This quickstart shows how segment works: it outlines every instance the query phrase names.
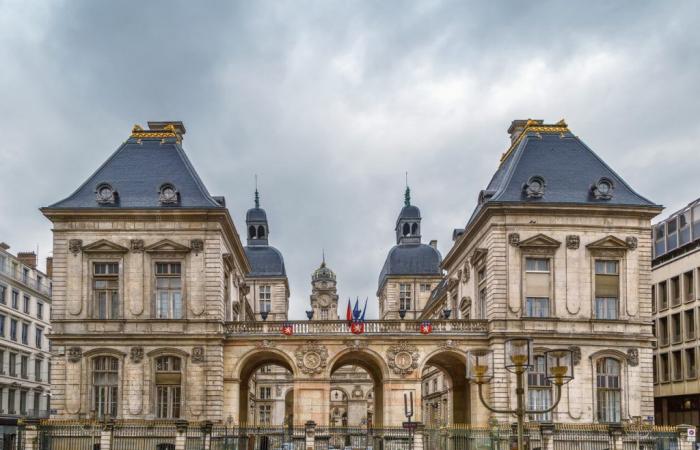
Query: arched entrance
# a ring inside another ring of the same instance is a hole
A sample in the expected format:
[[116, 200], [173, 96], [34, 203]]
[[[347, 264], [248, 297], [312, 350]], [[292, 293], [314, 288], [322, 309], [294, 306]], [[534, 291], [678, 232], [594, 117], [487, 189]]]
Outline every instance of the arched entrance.
[[[337, 356], [330, 365], [331, 383], [339, 384], [342, 380], [337, 374], [349, 374], [353, 377], [349, 389], [345, 388], [348, 398], [347, 422], [348, 426], [363, 426], [374, 427], [381, 426], [383, 422], [383, 383], [385, 375], [381, 360], [369, 352], [357, 351], [348, 351]], [[356, 399], [358, 410], [353, 412], [351, 402]], [[372, 401], [368, 403], [368, 393]]]
[[256, 351], [242, 362], [240, 373], [239, 416], [240, 422], [255, 426], [281, 426], [285, 424], [293, 423], [294, 400], [293, 371], [292, 366], [284, 356], [274, 351]]
[[423, 408], [423, 420], [426, 426], [439, 426], [458, 423], [463, 424], [470, 423], [470, 396], [469, 385], [466, 379], [466, 355], [455, 351], [444, 351], [429, 356], [422, 369], [421, 397]]

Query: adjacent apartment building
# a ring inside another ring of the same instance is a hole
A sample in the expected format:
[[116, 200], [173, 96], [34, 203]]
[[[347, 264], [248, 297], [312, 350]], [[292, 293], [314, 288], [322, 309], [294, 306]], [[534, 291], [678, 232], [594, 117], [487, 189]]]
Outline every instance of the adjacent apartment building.
[[[49, 340], [45, 337], [50, 331], [50, 316], [52, 283], [49, 275], [37, 270], [37, 255], [33, 252], [19, 252], [16, 256], [10, 253], [8, 244], [0, 243], [0, 440], [0, 448], [11, 448], [11, 442], [15, 439], [17, 419], [21, 417], [47, 417], [50, 406], [50, 380], [49, 376], [50, 356]], [[51, 271], [52, 262], [50, 257], [47, 261], [47, 272]]]
[[660, 424], [691, 424], [700, 427], [700, 381], [698, 377], [698, 355], [700, 343], [697, 330], [700, 311], [700, 297], [698, 293], [698, 279], [700, 275], [700, 198], [658, 223], [653, 230], [652, 288], [654, 297], [653, 308], [657, 341], [654, 372], [655, 410], [656, 422]]

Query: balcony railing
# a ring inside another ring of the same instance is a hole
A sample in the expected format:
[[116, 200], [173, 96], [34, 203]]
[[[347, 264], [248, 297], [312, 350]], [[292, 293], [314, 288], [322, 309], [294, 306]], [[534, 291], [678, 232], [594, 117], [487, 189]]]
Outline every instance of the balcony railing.
[[[291, 326], [293, 336], [328, 335], [352, 335], [347, 321], [245, 321], [243, 322], [229, 322], [225, 324], [227, 336], [238, 336], [242, 335], [257, 336], [267, 336], [282, 335], [282, 327]], [[364, 322], [364, 331], [361, 335], [421, 335], [421, 325], [424, 320], [369, 320]], [[431, 335], [449, 335], [482, 334], [488, 331], [488, 322], [484, 320], [430, 320], [432, 326]]]
[[51, 285], [43, 279], [40, 281], [33, 277], [25, 276], [20, 267], [15, 270], [7, 263], [4, 265], [0, 264], [0, 273], [4, 274], [21, 283], [28, 287], [48, 296], [51, 296]]

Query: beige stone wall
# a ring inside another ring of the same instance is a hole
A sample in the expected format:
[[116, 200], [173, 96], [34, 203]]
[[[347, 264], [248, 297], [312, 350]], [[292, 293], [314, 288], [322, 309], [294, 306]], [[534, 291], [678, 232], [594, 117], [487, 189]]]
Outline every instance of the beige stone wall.
[[[412, 289], [412, 310], [407, 311], [406, 318], [409, 319], [419, 318], [430, 297], [431, 292], [437, 285], [442, 278], [433, 276], [388, 276], [379, 294], [380, 302], [380, 317], [383, 319], [399, 319], [400, 301], [399, 303], [400, 284], [410, 284]], [[421, 290], [421, 284], [428, 284], [432, 287], [426, 291]]]

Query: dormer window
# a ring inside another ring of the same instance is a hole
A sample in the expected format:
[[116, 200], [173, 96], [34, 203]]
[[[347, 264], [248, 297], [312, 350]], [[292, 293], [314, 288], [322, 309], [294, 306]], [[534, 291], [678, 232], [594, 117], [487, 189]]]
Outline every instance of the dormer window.
[[608, 200], [612, 198], [613, 194], [614, 186], [613, 181], [605, 177], [601, 177], [595, 184], [592, 189], [593, 196], [597, 199]]
[[117, 193], [110, 184], [106, 183], [102, 183], [97, 186], [95, 193], [96, 193], [96, 200], [98, 204], [116, 204]]
[[543, 197], [545, 190], [546, 185], [544, 179], [540, 176], [532, 176], [525, 185], [524, 188], [525, 193], [528, 198], [539, 198]]
[[179, 195], [177, 191], [173, 185], [169, 183], [165, 183], [160, 187], [159, 192], [159, 200], [161, 204], [166, 205], [171, 205], [179, 203]]

